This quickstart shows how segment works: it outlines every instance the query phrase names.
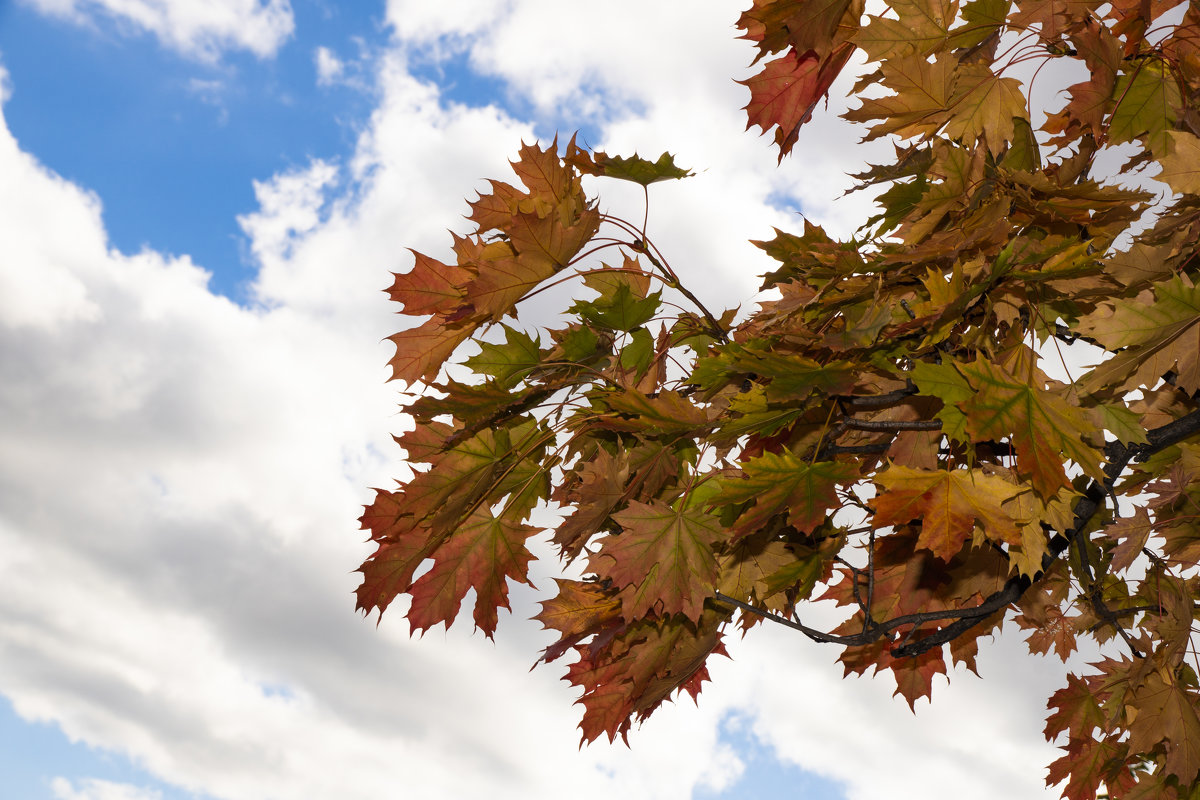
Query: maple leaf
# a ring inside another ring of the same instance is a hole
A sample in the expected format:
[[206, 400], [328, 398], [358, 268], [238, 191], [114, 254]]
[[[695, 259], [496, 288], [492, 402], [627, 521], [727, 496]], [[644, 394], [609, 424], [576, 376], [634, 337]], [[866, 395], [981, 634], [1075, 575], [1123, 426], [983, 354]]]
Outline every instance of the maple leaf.
[[387, 291], [391, 300], [402, 303], [405, 313], [410, 315], [437, 314], [451, 314], [463, 304], [465, 286], [471, 277], [470, 272], [456, 265], [445, 264], [415, 251], [411, 251], [414, 256], [414, 265], [408, 273], [394, 273], [394, 283]]
[[809, 119], [814, 108], [826, 94], [854, 51], [853, 45], [844, 42], [823, 59], [815, 54], [797, 54], [793, 49], [766, 64], [758, 74], [741, 82], [751, 90], [751, 100], [745, 109], [749, 119], [747, 127], [758, 126], [765, 133], [775, 128], [775, 142], [779, 148], [779, 160], [789, 153], [797, 140], [800, 127]]
[[1068, 685], [1052, 694], [1048, 702], [1048, 708], [1056, 709], [1047, 720], [1044, 733], [1047, 740], [1052, 741], [1061, 733], [1067, 732], [1070, 741], [1082, 740], [1089, 741], [1095, 739], [1094, 732], [1098, 729], [1104, 731], [1108, 725], [1107, 717], [1099, 701], [1087, 683], [1076, 675], [1067, 675]]
[[1168, 142], [1165, 155], [1159, 159], [1162, 169], [1157, 178], [1170, 186], [1174, 191], [1187, 194], [1200, 194], [1200, 138], [1184, 131], [1165, 131]]
[[439, 623], [449, 625], [457, 615], [462, 600], [471, 588], [476, 592], [474, 615], [475, 626], [491, 639], [496, 629], [498, 607], [509, 608], [507, 600], [507, 579], [528, 584], [527, 567], [532, 555], [525, 546], [525, 540], [539, 529], [494, 516], [488, 509], [479, 509], [473, 513], [435, 553], [433, 567], [414, 582], [410, 590], [412, 604], [407, 616], [415, 631], [423, 631]]
[[578, 701], [585, 709], [580, 725], [584, 741], [592, 741], [606, 734], [611, 742], [619, 735], [626, 736], [633, 718], [645, 718], [672, 692], [685, 687], [692, 692], [706, 673], [705, 662], [712, 653], [724, 654], [719, 626], [724, 617], [710, 609], [695, 624], [681, 617], [659, 621], [641, 620], [625, 628], [599, 646], [581, 647], [581, 658], [568, 669], [567, 680], [583, 689], [583, 695]]
[[[725, 627], [783, 622], [817, 641], [837, 644], [846, 674], [890, 669], [909, 706], [929, 695], [946, 658], [974, 670], [979, 640], [1015, 622], [1033, 651], [1068, 657], [1085, 638], [1129, 654], [1105, 659], [1051, 697], [1046, 735], [1066, 739], [1047, 779], [1072, 799], [1189, 797], [1200, 783], [1200, 696], [1188, 654], [1200, 587], [1189, 571], [1200, 555], [1200, 445], [1200, 295], [1195, 285], [1200, 253], [1200, 11], [1192, 4], [1165, 25], [1172, 0], [898, 0], [866, 20], [863, 0], [754, 0], [738, 23], [757, 50], [746, 124], [773, 133], [782, 160], [857, 48], [872, 64], [851, 90], [849, 121], [868, 124], [866, 140], [896, 135], [896, 158], [856, 174], [857, 188], [875, 187], [879, 208], [855, 236], [839, 242], [813, 223], [755, 244], [779, 264], [764, 276], [758, 307], [710, 309], [652, 239], [646, 218], [621, 219], [583, 191], [583, 175], [615, 178], [644, 187], [688, 175], [667, 152], [656, 160], [540, 144], [521, 144], [513, 183], [492, 180], [469, 208], [475, 233], [452, 237], [453, 263], [418, 254], [386, 291], [416, 323], [395, 336], [394, 377], [430, 388], [404, 397], [413, 429], [397, 438], [416, 467], [394, 492], [379, 491], [361, 519], [375, 550], [362, 566], [357, 608], [370, 612], [408, 593], [412, 631], [451, 622], [472, 593], [476, 626], [492, 636], [511, 581], [528, 582], [532, 514], [551, 501], [566, 514], [552, 538], [566, 562], [584, 556], [536, 618], [558, 635], [539, 660], [570, 658], [566, 679], [581, 690], [583, 740], [622, 736], [671, 696], [698, 695]], [[1085, 74], [1053, 110], [1010, 68], [1028, 61]], [[1080, 378], [1065, 345], [1081, 338], [1108, 351], [1105, 360]], [[841, 623], [819, 631], [802, 605], [815, 598], [851, 611]], [[1120, 174], [1140, 174], [1155, 162], [1173, 197], [1125, 187]], [[1053, 381], [1038, 366], [1061, 350], [1064, 381]], [[1115, 144], [1129, 155], [1124, 166], [1104, 166]]]
[[789, 524], [801, 531], [812, 531], [824, 521], [829, 509], [837, 509], [841, 504], [834, 491], [839, 484], [852, 483], [858, 476], [854, 465], [831, 462], [806, 462], [788, 452], [764, 454], [743, 464], [744, 478], [723, 480], [720, 493], [713, 498], [714, 502], [746, 503], [753, 500], [754, 504], [745, 510], [734, 525], [735, 537], [742, 537], [762, 527], [775, 514], [786, 510]]
[[1158, 672], [1150, 674], [1142, 685], [1136, 688], [1130, 700], [1138, 710], [1129, 725], [1129, 748], [1136, 752], [1148, 752], [1163, 741], [1166, 748], [1165, 770], [1178, 778], [1182, 785], [1190, 784], [1200, 772], [1200, 717], [1197, 713], [1197, 696], [1194, 689], [1189, 692], [1172, 677], [1167, 678]]
[[1049, 766], [1046, 782], [1048, 786], [1054, 786], [1066, 781], [1062, 796], [1068, 800], [1096, 800], [1098, 790], [1124, 762], [1127, 748], [1106, 740], [1096, 741], [1072, 741], [1067, 749], [1067, 753]]
[[583, 639], [613, 628], [620, 624], [620, 602], [597, 583], [555, 578], [555, 582], [559, 589], [557, 597], [541, 602], [542, 611], [533, 618], [540, 621], [545, 628], [558, 631], [561, 635], [558, 641], [546, 648], [540, 660], [547, 662], [554, 661]]
[[1052, 648], [1063, 662], [1076, 650], [1076, 635], [1072, 618], [1065, 617], [1057, 607], [1053, 607], [1048, 610], [1048, 618], [1043, 622], [1035, 626], [1027, 641], [1031, 653], [1040, 654], [1048, 653]]
[[461, 344], [471, 336], [476, 326], [472, 324], [448, 325], [445, 320], [434, 317], [419, 325], [388, 337], [396, 345], [396, 354], [389, 363], [393, 372], [392, 379], [404, 381], [409, 384], [419, 381], [429, 382], [436, 376], [445, 362]]
[[920, 533], [916, 545], [928, 549], [936, 556], [947, 561], [958, 553], [978, 522], [985, 536], [996, 543], [1020, 544], [1019, 532], [1015, 523], [1001, 507], [1020, 491], [1019, 487], [979, 470], [923, 470], [892, 466], [874, 479], [885, 490], [874, 500], [876, 525], [904, 525], [913, 520], [920, 520]]
[[1181, 100], [1176, 82], [1170, 79], [1163, 64], [1155, 61], [1140, 60], [1132, 72], [1121, 73], [1114, 90], [1117, 100], [1117, 106], [1112, 112], [1107, 131], [1109, 143], [1117, 144], [1143, 137], [1153, 153], [1164, 153], [1166, 146], [1166, 132], [1173, 127]]
[[660, 502], [646, 503], [632, 501], [627, 508], [612, 517], [623, 528], [619, 535], [607, 537], [598, 552], [589, 559], [589, 567], [609, 579], [621, 590], [622, 615], [631, 621], [654, 612], [665, 615], [680, 613], [690, 619], [699, 619], [705, 601], [715, 591], [717, 564], [712, 546], [724, 536], [718, 518], [694, 508], [673, 508]]
[[875, 98], [863, 99], [859, 108], [844, 113], [846, 119], [857, 122], [883, 120], [871, 128], [864, 140], [872, 140], [893, 132], [903, 139], [930, 135], [942, 127], [948, 118], [953, 97], [954, 65], [948, 56], [940, 54], [932, 63], [919, 55], [890, 60], [881, 67], [882, 83], [896, 94]]
[[368, 614], [376, 608], [382, 614], [396, 596], [409, 588], [415, 571], [434, 548], [428, 538], [413, 534], [416, 522], [406, 511], [400, 494], [377, 490], [375, 501], [366, 508], [360, 520], [363, 528], [371, 531], [371, 538], [379, 543], [376, 551], [358, 570], [364, 574], [363, 582], [356, 591], [357, 599], [356, 609]]
[[918, 699], [932, 697], [933, 677], [938, 674], [946, 675], [946, 666], [942, 653], [937, 650], [931, 650], [914, 658], [893, 660], [889, 665], [897, 682], [897, 688], [894, 694], [900, 694], [907, 701], [911, 710], [915, 710], [915, 704]]
[[982, 440], [998, 440], [1010, 436], [1016, 449], [1018, 470], [1031, 476], [1034, 489], [1045, 498], [1055, 495], [1062, 486], [1070, 486], [1063, 464], [1063, 457], [1074, 460], [1090, 477], [1103, 481], [1105, 476], [1101, 468], [1099, 451], [1084, 442], [1091, 425], [1082, 411], [1054, 393], [1014, 377], [1002, 368], [983, 360], [960, 366], [961, 370], [977, 393], [959, 405], [968, 417], [968, 431]]
[[957, 405], [967, 400], [973, 395], [973, 390], [959, 371], [951, 364], [931, 364], [924, 362], [916, 362], [912, 372], [912, 379], [922, 394], [939, 398], [943, 404], [936, 416], [943, 422], [943, 432], [952, 439], [962, 442], [968, 441], [966, 414]]
[[1110, 385], [1120, 388], [1152, 387], [1165, 374], [1175, 370], [1177, 384], [1188, 392], [1200, 391], [1200, 292], [1185, 275], [1157, 283], [1131, 300], [1120, 300], [1080, 321], [1079, 328], [1109, 350], [1119, 350], [1118, 354], [1097, 367], [1081, 381], [1085, 391], [1094, 391]]
[[897, 15], [896, 19], [870, 15], [868, 24], [862, 27], [853, 37], [853, 42], [865, 51], [869, 60], [876, 61], [910, 55], [914, 53], [925, 56], [937, 50], [947, 42], [949, 27], [954, 22], [958, 7], [957, 0], [895, 0], [889, 6]]
[[951, 102], [952, 112], [946, 122], [945, 133], [950, 137], [965, 141], [984, 139], [994, 154], [1006, 148], [1014, 133], [1014, 119], [1027, 119], [1026, 101], [1019, 81], [1013, 78], [996, 76], [986, 64], [968, 64], [959, 66], [954, 75], [954, 94]]
[[673, 156], [665, 151], [653, 162], [635, 155], [628, 157], [610, 156], [601, 151], [586, 151], [576, 145], [574, 136], [569, 144], [565, 160], [584, 174], [608, 177], [631, 182], [644, 186], [648, 186], [659, 181], [686, 178], [694, 174], [675, 165]]
[[494, 377], [504, 388], [510, 388], [522, 380], [542, 364], [542, 355], [538, 341], [526, 333], [504, 325], [505, 343], [479, 342], [480, 352], [463, 363], [478, 373]]

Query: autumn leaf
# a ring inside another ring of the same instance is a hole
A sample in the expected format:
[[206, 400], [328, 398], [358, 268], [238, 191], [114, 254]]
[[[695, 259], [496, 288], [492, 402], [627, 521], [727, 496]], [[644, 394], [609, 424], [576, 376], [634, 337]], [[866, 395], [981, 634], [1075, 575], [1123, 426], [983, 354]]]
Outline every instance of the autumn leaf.
[[648, 186], [659, 181], [685, 178], [694, 174], [687, 170], [676, 166], [672, 155], [664, 151], [657, 160], [652, 162], [635, 154], [629, 157], [617, 156], [610, 156], [601, 151], [586, 151], [576, 145], [573, 136], [565, 160], [584, 174], [607, 177], [628, 181], [644, 186]]
[[690, 619], [698, 620], [705, 601], [715, 591], [717, 564], [712, 546], [724, 536], [718, 518], [694, 508], [673, 508], [660, 502], [646, 503], [635, 501], [612, 518], [622, 527], [620, 534], [607, 538], [598, 552], [589, 559], [589, 567], [610, 579], [621, 590], [622, 614], [629, 621], [655, 613], [666, 615], [681, 613]]
[[1138, 709], [1129, 726], [1129, 747], [1136, 752], [1149, 752], [1161, 742], [1165, 743], [1166, 755], [1164, 769], [1185, 785], [1190, 784], [1200, 771], [1200, 717], [1197, 712], [1197, 694], [1178, 684], [1174, 677], [1166, 678], [1160, 673], [1152, 673], [1134, 692], [1129, 701]]
[[856, 122], [883, 120], [872, 127], [865, 139], [871, 140], [894, 132], [903, 139], [932, 134], [943, 126], [949, 117], [953, 94], [954, 67], [949, 57], [938, 57], [932, 63], [918, 55], [890, 60], [881, 67], [883, 85], [895, 93], [883, 97], [863, 99], [859, 108], [846, 112], [845, 119]]
[[889, 665], [896, 680], [897, 688], [894, 693], [903, 696], [911, 709], [915, 711], [915, 704], [918, 699], [932, 697], [933, 677], [939, 674], [946, 675], [945, 659], [939, 650], [932, 650], [911, 659], [893, 660]]
[[838, 485], [854, 482], [858, 475], [853, 465], [830, 462], [807, 462], [785, 452], [765, 454], [742, 464], [744, 477], [722, 480], [720, 494], [713, 498], [715, 502], [753, 503], [738, 519], [734, 527], [736, 537], [745, 536], [762, 527], [775, 514], [786, 511], [789, 524], [802, 531], [811, 532], [825, 520], [828, 510], [837, 508], [842, 504], [834, 492]]
[[408, 273], [394, 273], [394, 281], [388, 292], [390, 299], [403, 305], [405, 313], [411, 315], [436, 314], [452, 314], [463, 304], [464, 290], [471, 277], [471, 273], [455, 264], [446, 264], [412, 250], [414, 257], [414, 265]]
[[396, 353], [389, 363], [393, 371], [392, 379], [404, 381], [410, 385], [419, 381], [429, 382], [436, 377], [442, 366], [458, 347], [471, 336], [476, 326], [472, 324], [448, 325], [445, 320], [435, 317], [419, 325], [388, 337], [396, 347]]
[[413, 574], [432, 550], [435, 543], [415, 530], [417, 521], [405, 510], [401, 494], [377, 490], [375, 501], [366, 508], [360, 522], [363, 528], [371, 532], [371, 538], [378, 543], [376, 551], [358, 570], [363, 573], [363, 581], [356, 591], [357, 599], [356, 609], [368, 614], [377, 609], [381, 615], [396, 596], [410, 587]]
[[874, 523], [879, 526], [904, 525], [915, 519], [921, 523], [917, 545], [929, 550], [936, 556], [947, 561], [957, 554], [974, 531], [977, 523], [986, 537], [997, 544], [1021, 544], [1017, 526], [1000, 505], [1019, 493], [1019, 488], [997, 477], [985, 474], [980, 470], [922, 470], [893, 466], [876, 476], [876, 481], [884, 490], [875, 500]]
[[814, 54], [797, 54], [793, 49], [766, 64], [758, 74], [741, 82], [751, 89], [751, 99], [746, 108], [749, 121], [746, 128], [757, 125], [765, 133], [776, 127], [774, 138], [779, 148], [779, 160], [789, 153], [797, 140], [800, 127], [809, 119], [814, 108], [825, 95], [853, 53], [854, 47], [848, 43], [843, 43], [823, 59]]
[[1026, 102], [1020, 82], [1013, 78], [996, 76], [986, 64], [960, 65], [955, 72], [951, 114], [946, 122], [945, 134], [953, 138], [968, 142], [984, 139], [993, 153], [999, 153], [1014, 137], [1014, 119], [1027, 119]]
[[450, 624], [457, 615], [461, 601], [469, 590], [475, 590], [474, 620], [477, 627], [490, 639], [496, 630], [498, 608], [509, 608], [507, 579], [528, 583], [527, 568], [532, 556], [524, 542], [538, 529], [495, 516], [488, 509], [479, 509], [471, 515], [435, 553], [433, 567], [414, 582], [411, 588], [412, 604], [407, 616], [415, 631], [423, 631], [439, 623]]
[[862, 27], [852, 40], [865, 51], [869, 60], [876, 61], [906, 56], [914, 53], [924, 56], [936, 51], [947, 42], [948, 29], [955, 20], [958, 3], [954, 0], [899, 0], [889, 5], [898, 17], [870, 16], [868, 24]]
[[1200, 138], [1186, 131], [1165, 131], [1167, 139], [1166, 154], [1159, 159], [1162, 169], [1156, 177], [1167, 184], [1176, 192], [1195, 195], [1200, 194]]
[[1010, 436], [1016, 449], [1018, 470], [1031, 477], [1034, 489], [1045, 498], [1055, 495], [1061, 487], [1069, 485], [1063, 459], [1073, 460], [1091, 477], [1101, 481], [1106, 478], [1100, 465], [1100, 452], [1083, 441], [1090, 429], [1090, 423], [1082, 411], [1054, 393], [1010, 375], [1002, 368], [983, 360], [961, 366], [962, 373], [977, 392], [960, 406], [966, 414], [968, 431], [979, 439], [997, 441]]
[[558, 589], [557, 597], [541, 602], [542, 611], [533, 618], [540, 621], [545, 628], [560, 632], [559, 640], [546, 648], [540, 660], [548, 662], [556, 660], [584, 638], [598, 634], [619, 624], [620, 620], [620, 603], [613, 595], [597, 583], [563, 579], [555, 579]]
[[696, 625], [681, 617], [659, 621], [642, 620], [623, 629], [598, 647], [582, 647], [580, 659], [569, 668], [566, 680], [584, 690], [578, 702], [585, 708], [580, 725], [585, 743], [606, 734], [610, 741], [627, 734], [634, 719], [643, 719], [674, 692], [683, 689], [694, 696], [701, 682], [707, 678], [706, 660], [712, 654], [724, 654], [719, 626], [724, 616], [708, 609]]
[[[531, 520], [561, 518], [547, 535], [564, 561], [536, 618], [556, 634], [540, 661], [562, 660], [581, 698], [583, 741], [623, 736], [670, 697], [699, 694], [725, 629], [782, 625], [836, 650], [847, 675], [890, 671], [909, 706], [930, 694], [947, 661], [974, 669], [981, 637], [1019, 635], [1035, 654], [1113, 651], [1051, 697], [1046, 735], [1062, 747], [1047, 776], [1071, 800], [1094, 800], [1101, 789], [1124, 800], [1178, 800], [1200, 792], [1200, 693], [1188, 654], [1200, 589], [1190, 570], [1200, 555], [1200, 289], [1200, 9], [1166, 0], [901, 0], [869, 10], [862, 0], [752, 0], [738, 23], [755, 52], [746, 119], [808, 165], [797, 131], [814, 116], [858, 48], [869, 65], [848, 87], [848, 121], [865, 125], [865, 140], [895, 136], [894, 156], [852, 174], [853, 189], [872, 188], [877, 208], [841, 240], [806, 219], [754, 244], [769, 258], [758, 297], [733, 297], [705, 266], [721, 204], [673, 217], [694, 247], [656, 240], [657, 184], [688, 175], [666, 151], [658, 159], [523, 142], [510, 181], [490, 180], [470, 206], [471, 233], [451, 236], [451, 260], [418, 254], [386, 291], [411, 319], [393, 340], [392, 375], [406, 384], [398, 439], [413, 470], [393, 491], [378, 491], [360, 521], [371, 537], [356, 606], [371, 613], [407, 594], [412, 631], [452, 622], [472, 594], [475, 624], [491, 637], [512, 581], [529, 581]], [[584, 191], [585, 174], [642, 186], [634, 214]], [[1038, 75], [1073, 75], [1065, 92], [1030, 95]], [[1159, 167], [1169, 195], [1131, 187]], [[1106, 351], [1088, 372], [1078, 355], [1091, 346]], [[809, 603], [828, 600], [844, 611], [838, 622]]]
[[1108, 349], [1119, 351], [1115, 356], [1097, 367], [1081, 381], [1084, 391], [1094, 391], [1106, 386], [1121, 388], [1153, 387], [1162, 376], [1174, 370], [1178, 386], [1190, 392], [1200, 391], [1200, 291], [1183, 275], [1156, 284], [1133, 299], [1118, 301], [1080, 321], [1080, 329]]

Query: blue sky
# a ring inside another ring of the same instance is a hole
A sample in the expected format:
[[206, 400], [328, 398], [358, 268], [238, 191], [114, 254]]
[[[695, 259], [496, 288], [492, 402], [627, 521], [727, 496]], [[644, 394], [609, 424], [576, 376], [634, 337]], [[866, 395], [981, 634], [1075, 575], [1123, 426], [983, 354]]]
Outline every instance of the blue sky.
[[375, 100], [366, 75], [363, 87], [318, 85], [313, 51], [322, 46], [351, 63], [385, 46], [387, 36], [379, 6], [369, 3], [294, 2], [295, 33], [271, 59], [234, 51], [212, 65], [181, 57], [146, 32], [127, 32], [105, 20], [91, 30], [42, 14], [25, 4], [8, 2], [0, 9], [0, 50], [16, 90], [5, 109], [11, 132], [49, 168], [99, 194], [105, 206], [104, 219], [112, 244], [128, 254], [145, 247], [188, 256], [213, 273], [213, 290], [237, 299], [239, 286], [252, 274], [236, 218], [256, 208], [252, 182], [316, 158], [339, 160], [350, 154]]
[[[844, 682], [830, 652], [772, 633], [732, 643], [700, 701], [664, 708], [623, 747], [576, 748], [574, 696], [553, 670], [527, 670], [545, 635], [528, 622], [534, 598], [520, 594], [494, 645], [459, 628], [410, 641], [398, 613], [377, 628], [352, 614], [353, 569], [365, 552], [353, 521], [370, 493], [402, 470], [388, 438], [398, 426], [381, 340], [398, 325], [380, 295], [410, 245], [438, 255], [482, 177], [502, 177], [522, 138], [580, 130], [587, 141], [616, 152], [673, 150], [698, 176], [654, 194], [651, 225], [715, 306], [750, 299], [765, 262], [748, 240], [797, 223], [799, 209], [838, 232], [851, 231], [866, 209], [860, 197], [834, 202], [865, 156], [836, 121], [817, 121], [799, 149], [810, 155], [777, 168], [769, 143], [743, 131], [743, 90], [732, 82], [750, 59], [731, 27], [737, 10], [716, 0], [678, 9], [615, 3], [607, 16], [548, 0], [336, 3], [322, 0], [167, 0], [119, 5], [108, 0], [0, 0], [0, 64], [7, 75], [0, 154], [0, 518], [0, 774], [5, 796], [43, 800], [382, 797], [399, 781], [419, 796], [559, 797], [562, 783], [640, 798], [799, 796], [819, 800], [924, 792], [919, 765], [947, 765], [944, 792], [962, 793], [983, 769], [1002, 786], [1037, 793], [1046, 751], [1021, 728], [1042, 710], [1001, 701], [965, 680], [946, 710], [913, 718], [882, 683]], [[996, 763], [968, 764], [948, 718], [998, 739]], [[603, 202], [635, 209], [641, 198], [607, 194]]]

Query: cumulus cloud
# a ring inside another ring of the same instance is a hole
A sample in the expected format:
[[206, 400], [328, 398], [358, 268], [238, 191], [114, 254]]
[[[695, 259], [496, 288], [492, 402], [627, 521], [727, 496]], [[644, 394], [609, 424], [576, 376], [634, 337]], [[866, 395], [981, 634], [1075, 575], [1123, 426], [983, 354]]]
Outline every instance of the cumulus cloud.
[[[352, 615], [353, 569], [370, 550], [352, 528], [370, 486], [385, 486], [404, 469], [388, 436], [403, 424], [384, 378], [391, 348], [380, 341], [399, 326], [380, 291], [412, 262], [404, 246], [445, 257], [469, 196], [488, 177], [509, 178], [507, 159], [538, 130], [589, 122], [612, 153], [674, 151], [697, 177], [652, 187], [650, 229], [676, 268], [713, 306], [751, 297], [768, 262], [748, 240], [801, 224], [778, 200], [784, 196], [840, 234], [860, 220], [863, 201], [833, 202], [863, 157], [839, 122], [817, 121], [782, 171], [766, 141], [742, 133], [745, 91], [729, 79], [750, 60], [749, 47], [732, 39], [734, 15], [725, 3], [697, 3], [685, 14], [621, 0], [604, 18], [641, 20], [638, 25], [609, 25], [585, 9], [532, 0], [516, 3], [390, 3], [396, 47], [376, 65], [380, 103], [346, 162], [315, 161], [254, 184], [259, 209], [240, 218], [258, 269], [247, 308], [211, 294], [204, 270], [186, 257], [117, 252], [106, 241], [100, 199], [46, 170], [0, 129], [0, 371], [0, 689], [24, 718], [56, 722], [73, 738], [129, 755], [168, 782], [223, 798], [542, 797], [560, 797], [564, 786], [637, 798], [688, 798], [698, 788], [728, 787], [744, 766], [718, 735], [720, 720], [734, 714], [777, 757], [845, 782], [850, 798], [970, 795], [974, 798], [1036, 797], [1049, 747], [1039, 741], [1045, 694], [1060, 678], [1056, 665], [1022, 660], [1019, 643], [983, 649], [984, 682], [962, 674], [915, 718], [891, 695], [891, 679], [843, 681], [832, 652], [775, 629], [730, 642], [733, 660], [718, 659], [700, 703], [667, 706], [631, 737], [632, 749], [600, 743], [578, 751], [573, 691], [551, 669], [527, 670], [547, 635], [527, 619], [536, 609], [532, 591], [518, 586], [494, 645], [461, 626], [409, 640], [399, 601], [378, 627]], [[446, 39], [531, 101], [538, 118], [518, 121], [498, 108], [453, 105], [408, 72], [409, 57]], [[604, 208], [641, 219], [641, 194], [595, 182]], [[65, 800], [93, 790], [91, 782], [56, 787]], [[545, 588], [552, 563], [536, 567], [534, 581]], [[96, 6], [61, 0], [62, 14]], [[227, 8], [287, 8], [226, 2]]]
[[513, 598], [519, 612], [495, 647], [459, 629], [410, 642], [398, 607], [379, 629], [352, 614], [353, 568], [369, 551], [353, 528], [368, 486], [385, 486], [400, 468], [387, 434], [398, 426], [393, 391], [383, 383], [388, 348], [379, 342], [394, 326], [380, 290], [404, 263], [400, 242], [444, 246], [444, 234], [428, 232], [458, 216], [462, 192], [434, 191], [446, 181], [464, 191], [482, 174], [500, 174], [509, 150], [529, 129], [494, 110], [448, 109], [394, 64], [383, 71], [387, 99], [346, 174], [356, 189], [331, 198], [333, 169], [319, 163], [258, 186], [262, 208], [244, 221], [262, 265], [255, 308], [239, 307], [207, 291], [207, 274], [186, 258], [116, 252], [107, 244], [99, 200], [42, 168], [5, 131], [0, 139], [0, 213], [5, 281], [25, 281], [21, 307], [5, 307], [0, 339], [0, 686], [23, 718], [57, 722], [72, 738], [127, 754], [170, 783], [225, 798], [379, 798], [402, 786], [414, 796], [550, 797], [569, 784], [645, 797], [684, 798], [695, 785], [721, 786], [736, 774], [737, 760], [717, 739], [715, 708], [686, 708], [647, 727], [637, 751], [603, 745], [578, 752], [572, 692], [550, 670], [527, 671], [546, 635], [527, 619], [535, 610], [528, 591]]
[[272, 56], [290, 36], [294, 28], [294, 18], [289, 0], [22, 0], [42, 12], [81, 24], [94, 25], [109, 21], [154, 35], [166, 46], [194, 58], [213, 60], [226, 50], [247, 50], [260, 57]]

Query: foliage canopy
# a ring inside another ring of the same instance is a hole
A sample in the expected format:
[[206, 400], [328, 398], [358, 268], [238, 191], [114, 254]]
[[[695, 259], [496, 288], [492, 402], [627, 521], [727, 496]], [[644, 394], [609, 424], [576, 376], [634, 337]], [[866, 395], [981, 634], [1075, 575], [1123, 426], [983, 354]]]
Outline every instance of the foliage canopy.
[[[369, 613], [408, 593], [413, 631], [451, 623], [472, 589], [475, 625], [491, 638], [511, 581], [527, 582], [533, 510], [549, 502], [565, 511], [552, 542], [580, 579], [563, 577], [536, 617], [559, 637], [540, 657], [548, 663], [573, 653], [565, 678], [581, 690], [583, 739], [622, 736], [677, 691], [696, 696], [731, 624], [747, 630], [767, 619], [839, 648], [846, 673], [888, 669], [911, 706], [952, 663], [974, 667], [979, 637], [1020, 628], [1032, 652], [1069, 657], [1081, 636], [1097, 639], [1108, 655], [1051, 697], [1045, 734], [1064, 749], [1046, 779], [1070, 798], [1200, 798], [1200, 693], [1192, 634], [1200, 588], [1200, 256], [1200, 5], [1169, 0], [892, 0], [881, 15], [867, 14], [864, 0], [756, 0], [739, 25], [758, 49], [757, 72], [749, 81], [748, 123], [773, 134], [781, 160], [857, 50], [868, 61], [846, 118], [896, 145], [895, 159], [856, 176], [859, 187], [879, 187], [878, 211], [851, 241], [837, 242], [814, 224], [757, 244], [780, 265], [763, 280], [773, 297], [743, 315], [706, 309], [640, 225], [603, 213], [581, 184], [583, 174], [649, 184], [688, 176], [667, 153], [655, 161], [557, 145], [523, 145], [513, 166], [520, 185], [497, 181], [470, 206], [474, 232], [453, 239], [454, 264], [419, 255], [388, 291], [408, 315], [426, 319], [394, 336], [393, 374], [414, 393], [406, 409], [416, 426], [397, 440], [420, 469], [394, 491], [380, 491], [361, 519], [377, 548], [363, 566], [357, 607]], [[1030, 84], [1069, 65], [1082, 76], [1055, 108], [1030, 108]], [[550, 328], [522, 302], [566, 281], [579, 288]], [[844, 624], [820, 631], [803, 623], [805, 603], [819, 598], [846, 607]], [[1081, 339], [1108, 353], [1085, 368], [1069, 353]], [[1171, 192], [1146, 191], [1149, 176]]]

